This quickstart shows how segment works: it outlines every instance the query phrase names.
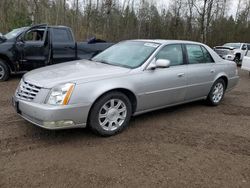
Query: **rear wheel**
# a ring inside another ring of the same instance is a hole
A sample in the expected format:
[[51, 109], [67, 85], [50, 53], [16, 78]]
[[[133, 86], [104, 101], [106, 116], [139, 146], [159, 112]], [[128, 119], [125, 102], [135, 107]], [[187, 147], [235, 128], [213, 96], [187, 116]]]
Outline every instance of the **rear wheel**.
[[91, 110], [89, 118], [89, 125], [92, 130], [100, 135], [105, 136], [111, 136], [116, 134], [122, 131], [128, 124], [131, 117], [132, 112], [132, 108], [131, 103], [127, 96], [122, 93], [118, 92], [111, 92], [109, 93], [108, 93], [103, 96], [96, 102]]
[[5, 81], [7, 81], [9, 79], [10, 75], [10, 70], [6, 63], [4, 63], [6, 62], [0, 59], [0, 82]]
[[219, 105], [222, 100], [224, 96], [225, 90], [226, 89], [225, 86], [225, 81], [222, 79], [218, 79], [213, 85], [209, 94], [207, 98], [208, 105], [209, 103], [210, 105], [215, 106]]

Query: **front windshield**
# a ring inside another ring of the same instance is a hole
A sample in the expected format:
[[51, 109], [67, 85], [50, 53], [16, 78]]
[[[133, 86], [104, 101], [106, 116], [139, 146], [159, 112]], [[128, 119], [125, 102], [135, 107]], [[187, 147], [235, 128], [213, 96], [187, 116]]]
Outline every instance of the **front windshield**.
[[238, 49], [242, 46], [241, 45], [240, 43], [227, 43], [222, 46], [231, 47]]
[[28, 29], [26, 27], [22, 27], [22, 28], [15, 29], [8, 33], [3, 36], [7, 39], [11, 39], [14, 38], [20, 34], [26, 29]]
[[144, 63], [149, 57], [160, 45], [157, 43], [138, 41], [126, 41], [117, 44], [111, 47], [99, 54], [93, 58], [92, 59], [93, 61], [100, 62], [112, 65], [125, 67], [130, 68], [134, 68], [138, 67]]

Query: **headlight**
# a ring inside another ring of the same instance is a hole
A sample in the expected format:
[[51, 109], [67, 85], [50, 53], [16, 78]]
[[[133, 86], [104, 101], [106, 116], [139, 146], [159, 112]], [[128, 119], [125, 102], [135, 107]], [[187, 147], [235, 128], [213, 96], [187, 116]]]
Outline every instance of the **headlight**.
[[234, 50], [230, 50], [229, 53], [230, 55], [234, 55], [235, 51], [234, 53]]
[[70, 99], [72, 93], [74, 89], [75, 84], [71, 83], [67, 83], [67, 84], [60, 85], [53, 88], [52, 89], [48, 98], [47, 103], [47, 104], [56, 105], [67, 105]]

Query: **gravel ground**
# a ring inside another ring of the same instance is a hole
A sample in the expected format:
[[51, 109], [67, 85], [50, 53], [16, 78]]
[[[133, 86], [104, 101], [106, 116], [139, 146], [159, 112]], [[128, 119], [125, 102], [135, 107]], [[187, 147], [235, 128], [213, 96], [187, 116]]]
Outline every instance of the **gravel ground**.
[[221, 105], [217, 107], [208, 107], [202, 102], [197, 102], [176, 107], [145, 114], [134, 118], [127, 129], [119, 135], [108, 138], [102, 138], [92, 134], [88, 129], [80, 129], [57, 131], [48, 131], [34, 126], [16, 115], [10, 104], [10, 99], [21, 77], [16, 77], [5, 83], [1, 83], [0, 98], [0, 187], [105, 187], [228, 187], [250, 187], [250, 78], [247, 72], [240, 71], [241, 78], [238, 86], [232, 91], [227, 93]]

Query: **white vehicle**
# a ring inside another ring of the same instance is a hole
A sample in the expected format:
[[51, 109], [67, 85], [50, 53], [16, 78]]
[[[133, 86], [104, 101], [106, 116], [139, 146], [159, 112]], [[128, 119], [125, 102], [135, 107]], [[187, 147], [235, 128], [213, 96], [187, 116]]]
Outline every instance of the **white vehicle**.
[[244, 70], [249, 71], [249, 77], [250, 75], [250, 56], [246, 56], [243, 58], [242, 65], [241, 69]]
[[214, 47], [214, 51], [224, 59], [228, 60], [235, 61], [237, 65], [240, 65], [241, 61], [242, 61], [244, 56], [247, 55], [247, 54], [250, 49], [250, 44], [246, 43], [227, 43], [222, 46], [218, 46]]

